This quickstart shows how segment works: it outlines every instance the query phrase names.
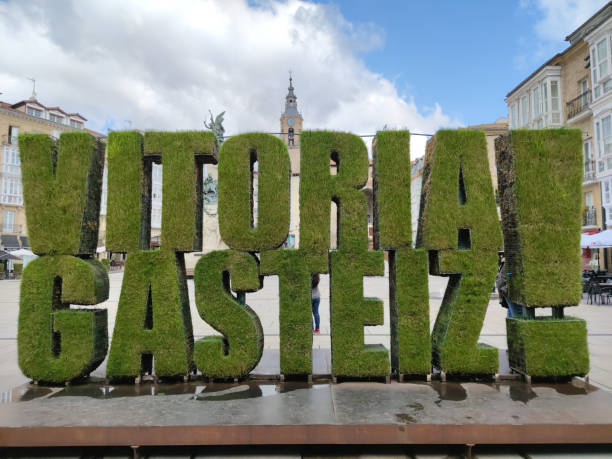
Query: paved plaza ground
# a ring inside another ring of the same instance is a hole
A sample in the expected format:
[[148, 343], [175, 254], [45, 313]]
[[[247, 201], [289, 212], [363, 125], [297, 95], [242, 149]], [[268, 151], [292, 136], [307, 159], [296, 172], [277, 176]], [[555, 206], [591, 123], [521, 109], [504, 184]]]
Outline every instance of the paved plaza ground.
[[[612, 305], [586, 305], [586, 296], [580, 306], [566, 309], [566, 314], [586, 319], [588, 327], [588, 338], [591, 361], [590, 382], [612, 392]], [[6, 393], [16, 386], [29, 381], [21, 373], [17, 364], [17, 348], [16, 343], [20, 280], [1, 280], [0, 285], [0, 393]], [[246, 301], [257, 313], [263, 326], [265, 335], [264, 345], [266, 349], [279, 349], [278, 296], [278, 277], [270, 276], [265, 278], [263, 290], [246, 295]], [[364, 327], [365, 344], [381, 343], [389, 349], [389, 294], [387, 277], [366, 277], [364, 281], [364, 296], [375, 297], [384, 300], [385, 321], [383, 326]], [[496, 298], [491, 298], [481, 334], [481, 342], [503, 349], [507, 349], [505, 321], [506, 310], [502, 308]], [[314, 349], [330, 349], [329, 290], [329, 276], [323, 274], [321, 278], [320, 289], [322, 298], [320, 306], [321, 322], [321, 334], [314, 337]], [[110, 290], [109, 299], [101, 305], [109, 309], [109, 335], [112, 335], [123, 276], [123, 272], [110, 273]], [[429, 276], [430, 314], [432, 328], [439, 309], [448, 278]], [[188, 283], [193, 326], [195, 338], [217, 333], [199, 317], [195, 305], [193, 281], [189, 279]]]
[[[214, 435], [216, 426], [264, 425], [275, 424], [309, 425], [317, 435], [325, 434], [316, 426], [349, 427], [352, 423], [376, 425], [360, 434], [380, 432], [382, 436], [398, 429], [406, 443], [416, 442], [427, 428], [440, 435], [439, 443], [445, 443], [444, 436], [474, 429], [491, 429], [490, 436], [500, 436], [497, 424], [510, 428], [503, 443], [521, 442], [528, 444], [511, 446], [481, 445], [474, 450], [478, 458], [543, 458], [612, 457], [612, 449], [607, 446], [536, 446], [528, 438], [543, 439], [562, 431], [584, 441], [592, 431], [612, 424], [612, 306], [582, 304], [565, 312], [587, 320], [591, 365], [590, 380], [599, 390], [578, 382], [566, 385], [535, 384], [531, 386], [515, 381], [506, 381], [500, 384], [439, 382], [406, 384], [350, 383], [335, 385], [323, 382], [313, 384], [247, 381], [236, 384], [208, 384], [200, 380], [178, 385], [104, 386], [99, 383], [72, 386], [65, 389], [31, 386], [18, 368], [16, 339], [20, 280], [2, 280], [0, 284], [0, 429], [25, 428], [27, 444], [34, 440], [27, 429], [61, 426], [86, 427], [92, 424], [110, 429], [116, 426], [127, 435], [137, 436], [139, 431], [124, 431], [134, 425], [181, 427], [186, 423], [196, 426], [194, 435], [201, 435], [201, 428]], [[282, 458], [313, 457], [394, 457], [439, 458], [464, 457], [466, 450], [452, 446], [361, 447], [351, 450], [347, 447], [320, 449], [307, 445], [317, 440], [305, 438], [301, 442], [306, 446], [266, 447], [215, 447], [160, 449], [145, 449], [147, 457], [273, 457]], [[266, 354], [275, 357], [279, 349], [278, 300], [278, 277], [265, 277], [263, 290], [246, 296], [246, 301], [258, 314], [264, 329]], [[364, 328], [365, 343], [389, 346], [388, 277], [364, 278], [363, 295], [384, 300], [385, 325]], [[501, 348], [500, 356], [506, 356], [505, 311], [494, 296], [490, 301], [480, 341]], [[321, 276], [321, 334], [314, 337], [315, 355], [329, 356], [330, 340], [329, 302], [329, 276]], [[103, 306], [109, 310], [109, 331], [112, 335], [124, 272], [110, 273], [110, 296]], [[429, 276], [431, 327], [434, 323], [446, 286], [447, 278]], [[199, 317], [195, 306], [193, 280], [188, 280], [193, 327], [196, 339], [216, 332]], [[67, 450], [44, 450], [49, 457], [82, 457], [88, 451], [74, 448]], [[129, 457], [132, 451], [126, 446], [115, 450], [97, 449], [95, 457]], [[41, 457], [41, 451], [4, 451], [20, 458], [30, 454]], [[104, 376], [104, 363], [93, 375]]]

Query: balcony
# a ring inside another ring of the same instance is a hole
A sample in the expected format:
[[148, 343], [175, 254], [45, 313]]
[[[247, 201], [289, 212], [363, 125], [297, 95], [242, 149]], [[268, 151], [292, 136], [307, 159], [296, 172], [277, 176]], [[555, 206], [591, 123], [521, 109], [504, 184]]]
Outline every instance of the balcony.
[[2, 233], [9, 233], [18, 234], [22, 232], [22, 225], [12, 224], [4, 224], [0, 227], [2, 228]]
[[584, 111], [588, 108], [591, 102], [591, 91], [587, 91], [582, 94], [568, 102], [567, 102], [566, 106], [567, 118], [569, 120], [575, 117]]
[[583, 226], [597, 226], [597, 219], [596, 212], [595, 208], [591, 207], [592, 208], [586, 208], [583, 215]]
[[584, 162], [584, 175], [583, 182], [590, 182], [595, 180], [596, 176], [596, 162], [593, 160], [589, 160]]

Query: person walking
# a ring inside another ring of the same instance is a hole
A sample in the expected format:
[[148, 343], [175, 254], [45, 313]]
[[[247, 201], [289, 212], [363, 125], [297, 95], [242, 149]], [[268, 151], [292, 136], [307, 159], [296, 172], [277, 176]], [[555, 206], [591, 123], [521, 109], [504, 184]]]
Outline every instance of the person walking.
[[311, 278], [311, 298], [312, 314], [314, 318], [314, 325], [311, 320], [311, 325], [313, 330], [313, 334], [320, 334], [320, 317], [319, 312], [320, 296], [320, 292], [318, 286], [320, 279], [319, 274], [314, 274]]

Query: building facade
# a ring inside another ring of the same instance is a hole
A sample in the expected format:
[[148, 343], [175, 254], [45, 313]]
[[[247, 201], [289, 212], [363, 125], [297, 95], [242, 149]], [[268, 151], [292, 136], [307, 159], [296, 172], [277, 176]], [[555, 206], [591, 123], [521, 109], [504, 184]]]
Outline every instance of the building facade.
[[[583, 210], [582, 232], [592, 234], [612, 226], [607, 224], [612, 216], [612, 64], [612, 1], [608, 3], [577, 29], [566, 37], [569, 47], [546, 62], [508, 94], [506, 99], [511, 128], [554, 128], [563, 127], [580, 129], [582, 133], [582, 146], [584, 161], [582, 192]], [[583, 250], [583, 269], [609, 268], [612, 264], [604, 250]]]
[[10, 250], [29, 247], [21, 177], [21, 165], [18, 138], [19, 133], [43, 133], [58, 139], [61, 133], [77, 130], [85, 130], [101, 138], [102, 134], [86, 129], [85, 124], [87, 120], [78, 113], [69, 113], [58, 107], [48, 107], [39, 102], [34, 93], [31, 98], [12, 104], [0, 101], [0, 139], [2, 151], [0, 157], [0, 249]]

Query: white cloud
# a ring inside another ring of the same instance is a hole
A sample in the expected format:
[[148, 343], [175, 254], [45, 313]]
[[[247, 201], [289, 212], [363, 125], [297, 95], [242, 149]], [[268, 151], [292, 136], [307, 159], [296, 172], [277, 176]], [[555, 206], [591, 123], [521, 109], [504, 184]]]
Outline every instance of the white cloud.
[[543, 40], [548, 41], [557, 41], [562, 40], [568, 35], [576, 29], [605, 4], [600, 0], [538, 0], [535, 2], [542, 15], [535, 25], [536, 34]]
[[[84, 114], [92, 128], [125, 128], [127, 119], [135, 129], [201, 129], [210, 107], [215, 113], [226, 110], [225, 125], [227, 134], [257, 130], [276, 132], [287, 86], [287, 69], [293, 69], [298, 104], [304, 116], [306, 128], [327, 128], [369, 134], [386, 125], [407, 128], [415, 132], [433, 133], [438, 127], [455, 126], [460, 123], [447, 117], [438, 105], [432, 109], [419, 109], [412, 100], [402, 98], [389, 80], [367, 68], [357, 53], [384, 46], [384, 31], [372, 24], [353, 24], [347, 21], [335, 7], [296, 0], [281, 2], [266, 0], [253, 6], [242, 0], [169, 2], [162, 0], [106, 0], [102, 2], [92, 0], [14, 1], [0, 2], [0, 40], [3, 50], [0, 54], [0, 78], [4, 100], [14, 102], [30, 96], [30, 86], [25, 77], [36, 77], [39, 101]], [[423, 154], [424, 139], [414, 139], [413, 157]]]
[[519, 37], [519, 45], [524, 51], [514, 58], [514, 63], [517, 68], [526, 71], [530, 71], [568, 46], [564, 39], [581, 25], [603, 6], [603, 2], [599, 0], [521, 0], [519, 4], [523, 14], [535, 13], [538, 17], [532, 30], [535, 34], [536, 42], [531, 38]]

